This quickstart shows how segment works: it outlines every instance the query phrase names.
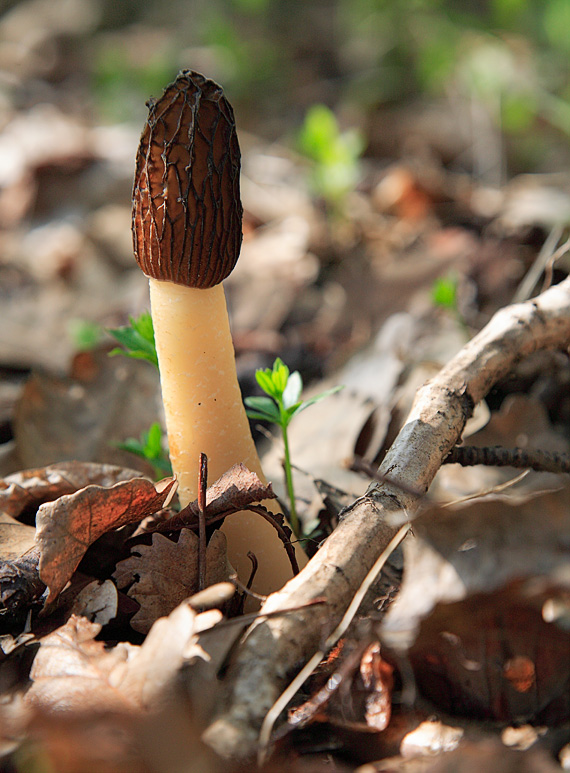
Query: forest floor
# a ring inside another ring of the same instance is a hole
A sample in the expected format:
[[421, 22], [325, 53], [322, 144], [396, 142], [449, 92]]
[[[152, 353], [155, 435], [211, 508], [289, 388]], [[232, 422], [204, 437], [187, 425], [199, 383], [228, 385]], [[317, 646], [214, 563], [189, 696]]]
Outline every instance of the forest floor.
[[[230, 616], [227, 596], [185, 601], [196, 592], [197, 537], [189, 528], [146, 537], [137, 526], [169, 515], [170, 480], [158, 482], [152, 463], [118, 446], [163, 422], [158, 373], [146, 362], [108, 355], [116, 344], [107, 332], [148, 308], [148, 282], [134, 262], [131, 237], [131, 186], [140, 125], [99, 123], [64, 105], [55, 88], [52, 101], [6, 104], [0, 138], [0, 290], [2, 314], [0, 352], [0, 768], [7, 771], [227, 771], [234, 765], [217, 757], [200, 737], [224, 701], [223, 683], [245, 622]], [[311, 164], [290, 147], [241, 130], [244, 239], [239, 264], [225, 283], [242, 392], [256, 394], [255, 372], [279, 358], [302, 375], [309, 396], [338, 384], [345, 388], [294, 418], [289, 430], [298, 506], [312, 556], [337, 527], [340, 512], [362, 498], [387, 454], [405, 423], [419, 388], [439, 373], [500, 310], [564, 282], [569, 272], [570, 174], [519, 175], [495, 185], [449, 163], [448, 156], [472, 151], [475, 168], [487, 160], [457, 133], [449, 104], [380, 109], [371, 120], [357, 185], [333, 205], [310, 187]], [[267, 771], [552, 771], [570, 768], [570, 494], [567, 455], [570, 451], [570, 369], [567, 332], [514, 363], [477, 403], [461, 437], [463, 445], [549, 452], [549, 463], [536, 470], [516, 466], [442, 464], [425, 496], [416, 498], [412, 532], [394, 553], [339, 640], [325, 648], [319, 665], [276, 718], [263, 766]], [[267, 477], [286, 506], [280, 440], [253, 423]], [[248, 487], [235, 471], [207, 505], [230, 510]], [[210, 537], [211, 560], [226, 565], [222, 548]]]

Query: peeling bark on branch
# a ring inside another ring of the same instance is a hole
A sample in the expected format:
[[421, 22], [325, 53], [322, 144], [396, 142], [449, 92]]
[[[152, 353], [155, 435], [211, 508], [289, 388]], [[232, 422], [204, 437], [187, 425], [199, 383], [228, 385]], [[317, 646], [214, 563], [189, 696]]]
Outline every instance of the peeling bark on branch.
[[327, 603], [284, 615], [256, 621], [249, 629], [236, 653], [226, 679], [225, 694], [218, 716], [205, 735], [207, 742], [223, 756], [245, 758], [255, 755], [259, 729], [266, 713], [278, 697], [287, 679], [307, 661], [337, 624], [366, 575], [398, 529], [388, 516], [404, 512], [411, 515], [421, 496], [428, 488], [446, 456], [458, 441], [476, 403], [483, 399], [495, 383], [509, 372], [517, 362], [539, 349], [567, 349], [570, 345], [570, 278], [536, 298], [500, 310], [483, 330], [476, 336], [430, 381], [418, 390], [410, 415], [378, 471], [390, 479], [390, 483], [372, 483], [364, 496], [355, 501], [345, 512], [339, 526], [300, 574], [267, 600], [260, 611], [269, 613], [323, 598]]

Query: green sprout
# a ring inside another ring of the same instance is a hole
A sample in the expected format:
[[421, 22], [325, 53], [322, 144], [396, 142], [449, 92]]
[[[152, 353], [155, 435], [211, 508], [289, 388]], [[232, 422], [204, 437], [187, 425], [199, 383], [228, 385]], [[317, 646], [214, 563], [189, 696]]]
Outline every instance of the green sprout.
[[117, 447], [136, 455], [146, 460], [152, 465], [156, 479], [163, 477], [172, 475], [172, 468], [169, 460], [168, 455], [163, 446], [163, 433], [159, 422], [154, 422], [147, 432], [141, 433], [140, 440], [133, 438], [128, 438], [125, 442], [117, 444]]
[[437, 278], [433, 284], [431, 290], [432, 301], [435, 306], [447, 310], [457, 321], [468, 336], [469, 334], [468, 327], [459, 305], [459, 279], [454, 273], [446, 276]]
[[446, 309], [458, 314], [458, 282], [456, 277], [451, 276], [437, 278], [432, 287], [432, 300], [435, 305]]
[[143, 359], [148, 361], [158, 369], [158, 360], [156, 350], [152, 318], [149, 312], [144, 312], [137, 318], [129, 317], [129, 325], [113, 329], [109, 329], [108, 333], [114, 337], [124, 348], [116, 348], [110, 352], [110, 356], [121, 355], [138, 359]]
[[356, 128], [341, 132], [335, 114], [325, 105], [319, 104], [309, 108], [298, 138], [299, 150], [313, 162], [311, 181], [314, 191], [332, 206], [333, 210], [338, 210], [348, 192], [354, 189], [360, 174], [359, 160], [364, 148], [363, 138]]
[[[115, 348], [109, 353], [111, 356], [120, 355], [148, 361], [158, 369], [158, 361], [155, 343], [153, 323], [150, 313], [144, 312], [137, 318], [129, 317], [129, 325], [106, 331], [111, 335], [125, 348]], [[134, 454], [150, 462], [154, 470], [155, 477], [159, 478], [165, 475], [172, 475], [172, 469], [167, 452], [163, 446], [163, 436], [162, 429], [159, 423], [153, 423], [147, 432], [142, 433], [139, 440], [135, 438], [128, 438], [122, 443], [117, 444], [118, 448]]]
[[103, 337], [104, 333], [103, 329], [96, 323], [88, 320], [80, 319], [72, 319], [68, 326], [68, 332], [75, 349], [80, 352], [90, 351], [96, 348], [100, 343]]
[[289, 501], [290, 523], [294, 534], [298, 537], [303, 536], [296, 508], [288, 433], [288, 426], [294, 416], [319, 401], [343, 388], [342, 386], [336, 386], [304, 401], [299, 400], [303, 387], [302, 378], [298, 371], [292, 373], [280, 358], [276, 358], [272, 368], [260, 369], [256, 370], [256, 379], [259, 386], [268, 396], [257, 396], [247, 397], [244, 401], [248, 409], [247, 414], [249, 418], [263, 420], [277, 425], [281, 429], [284, 447], [284, 464], [285, 478]]

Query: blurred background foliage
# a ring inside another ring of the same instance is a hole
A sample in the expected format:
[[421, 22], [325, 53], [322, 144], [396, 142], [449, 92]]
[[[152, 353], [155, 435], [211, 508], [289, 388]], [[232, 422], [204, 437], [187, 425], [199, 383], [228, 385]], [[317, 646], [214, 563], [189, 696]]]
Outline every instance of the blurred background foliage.
[[[349, 157], [344, 175], [347, 181], [359, 144], [370, 144], [370, 116], [389, 107], [441, 101], [482, 141], [508, 142], [509, 171], [558, 168], [570, 130], [570, 2], [566, 0], [281, 0], [73, 0], [4, 0], [0, 22], [2, 89], [16, 92], [15, 104], [48, 99], [50, 89], [65, 83], [67, 99], [93, 97], [89, 108], [101, 122], [143, 121], [145, 100], [160, 91], [182, 66], [200, 70], [223, 84], [235, 107], [242, 127], [270, 139], [289, 137], [291, 145], [307, 153], [302, 121], [315, 122], [314, 112], [304, 119], [312, 105], [326, 105], [340, 121], [335, 136], [345, 136], [335, 149]], [[35, 67], [32, 86], [21, 68]], [[346, 128], [358, 128], [361, 134], [341, 135]], [[330, 126], [330, 117], [322, 109], [319, 118]]]

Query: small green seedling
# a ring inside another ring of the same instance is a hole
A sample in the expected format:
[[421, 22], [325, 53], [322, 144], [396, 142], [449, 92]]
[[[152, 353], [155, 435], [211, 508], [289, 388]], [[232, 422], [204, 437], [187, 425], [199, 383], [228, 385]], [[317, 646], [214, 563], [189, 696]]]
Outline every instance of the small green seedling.
[[130, 438], [122, 443], [118, 443], [116, 447], [134, 454], [148, 461], [152, 465], [156, 479], [172, 475], [172, 468], [169, 460], [168, 455], [163, 446], [163, 433], [160, 424], [157, 422], [152, 424], [148, 431], [141, 434], [140, 439]]
[[[137, 318], [129, 317], [130, 325], [106, 331], [111, 335], [125, 348], [115, 348], [110, 352], [111, 356], [120, 355], [148, 361], [158, 369], [158, 361], [155, 343], [153, 324], [150, 313], [144, 312]], [[172, 469], [167, 451], [163, 445], [163, 436], [162, 429], [159, 423], [153, 423], [147, 432], [142, 433], [139, 440], [135, 438], [129, 438], [122, 443], [117, 444], [117, 447], [134, 454], [148, 461], [153, 466], [155, 477], [160, 478], [166, 475], [172, 475]]]
[[447, 276], [436, 279], [432, 287], [432, 300], [435, 305], [449, 310], [458, 313], [458, 302], [457, 295], [458, 285], [457, 278], [453, 276]]
[[268, 396], [259, 396], [247, 397], [244, 401], [247, 407], [247, 414], [249, 418], [263, 420], [278, 425], [281, 429], [284, 446], [284, 469], [290, 509], [290, 521], [293, 531], [297, 537], [301, 537], [301, 527], [296, 509], [288, 433], [287, 428], [293, 417], [310, 406], [343, 388], [342, 386], [336, 386], [304, 401], [299, 400], [303, 386], [301, 375], [296, 371], [292, 373], [280, 358], [276, 358], [272, 368], [256, 370], [256, 377], [257, 383]]
[[137, 318], [129, 317], [129, 325], [113, 329], [109, 329], [108, 333], [114, 337], [124, 348], [117, 348], [109, 352], [111, 356], [118, 355], [147, 360], [158, 369], [158, 360], [156, 350], [152, 318], [149, 312], [144, 312]]
[[361, 135], [356, 128], [341, 132], [338, 122], [333, 112], [324, 105], [314, 105], [307, 113], [298, 138], [298, 145], [301, 152], [313, 162], [311, 181], [314, 192], [320, 196], [335, 210], [339, 210], [347, 193], [354, 189], [361, 172], [359, 160], [364, 148], [364, 143]]
[[459, 280], [454, 274], [436, 279], [431, 289], [432, 300], [435, 305], [448, 311], [453, 315], [464, 330], [468, 333], [467, 325], [459, 307]]
[[104, 330], [96, 323], [91, 321], [80, 319], [74, 319], [69, 322], [68, 331], [73, 343], [75, 350], [82, 352], [89, 351], [95, 349], [101, 342], [104, 336]]

